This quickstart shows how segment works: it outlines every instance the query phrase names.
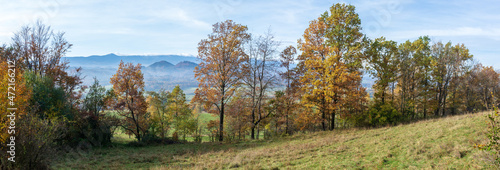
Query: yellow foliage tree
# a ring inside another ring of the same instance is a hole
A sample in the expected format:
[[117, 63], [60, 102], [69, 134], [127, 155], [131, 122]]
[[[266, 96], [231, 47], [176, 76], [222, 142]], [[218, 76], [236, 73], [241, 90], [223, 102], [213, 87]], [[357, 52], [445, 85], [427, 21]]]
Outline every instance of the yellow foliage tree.
[[[22, 115], [26, 115], [29, 105], [30, 91], [27, 87], [24, 79], [22, 70], [15, 67], [16, 63], [12, 62], [4, 61], [0, 61], [0, 95], [3, 97], [0, 97], [0, 143], [4, 143], [11, 135], [15, 135], [15, 129], [10, 129], [11, 134], [9, 134], [9, 126], [11, 125], [11, 121], [14, 122], [13, 127], [15, 127], [15, 123]], [[1, 147], [6, 147], [6, 145], [1, 145]], [[14, 116], [10, 116], [12, 112]], [[14, 109], [7, 109], [9, 108], [16, 108]]]
[[304, 71], [301, 79], [303, 95], [303, 102], [313, 106], [314, 110], [318, 111], [321, 117], [319, 117], [323, 131], [327, 129], [328, 120], [330, 120], [329, 130], [333, 130], [335, 126], [336, 112], [343, 112], [347, 113], [360, 106], [348, 102], [352, 101], [359, 102], [364, 101], [365, 89], [361, 87], [361, 74], [359, 70], [362, 65], [361, 63], [363, 58], [361, 51], [364, 44], [364, 38], [361, 32], [360, 21], [358, 16], [354, 11], [354, 6], [342, 4], [335, 4], [330, 9], [330, 13], [326, 12], [319, 18], [310, 22], [309, 26], [305, 31], [303, 36], [304, 40], [298, 40], [298, 48], [303, 53], [298, 57], [300, 70]]

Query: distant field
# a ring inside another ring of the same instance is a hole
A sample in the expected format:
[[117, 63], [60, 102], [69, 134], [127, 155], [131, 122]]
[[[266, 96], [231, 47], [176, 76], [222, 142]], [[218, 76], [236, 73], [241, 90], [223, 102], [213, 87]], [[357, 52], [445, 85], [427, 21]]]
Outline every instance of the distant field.
[[279, 139], [269, 140], [248, 141], [236, 143], [222, 143], [180, 144], [159, 146], [135, 147], [128, 147], [122, 144], [112, 148], [96, 149], [84, 154], [70, 154], [62, 157], [52, 167], [56, 169], [70, 168], [85, 169], [133, 169], [138, 168], [155, 169], [188, 168], [193, 169], [216, 168], [269, 169], [356, 169], [360, 168], [375, 169], [473, 169], [488, 168], [476, 156], [481, 152], [473, 148], [474, 143], [480, 143], [485, 140], [486, 124], [486, 113], [477, 113], [423, 121], [406, 125], [365, 130], [361, 129], [341, 130], [336, 130], [332, 132], [320, 132], [305, 134], [298, 134]]
[[192, 100], [191, 99], [194, 97], [194, 93], [197, 88], [198, 87], [192, 87], [184, 89], [183, 90], [186, 95], [186, 98], [188, 102]]

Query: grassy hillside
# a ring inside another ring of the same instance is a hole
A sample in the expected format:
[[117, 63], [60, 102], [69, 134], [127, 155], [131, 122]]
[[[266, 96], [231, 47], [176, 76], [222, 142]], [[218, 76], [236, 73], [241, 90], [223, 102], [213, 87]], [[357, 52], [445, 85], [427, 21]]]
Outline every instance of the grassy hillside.
[[100, 169], [125, 169], [138, 168], [153, 169], [190, 168], [195, 169], [210, 168], [277, 169], [352, 169], [357, 168], [382, 169], [468, 169], [487, 168], [479, 159], [480, 151], [473, 148], [473, 144], [485, 141], [486, 123], [486, 113], [479, 113], [422, 121], [406, 125], [365, 130], [361, 129], [339, 130], [331, 132], [320, 132], [305, 134], [297, 134], [289, 137], [272, 140], [250, 141], [227, 144], [212, 143], [192, 144], [181, 144], [160, 146], [138, 147], [129, 147], [121, 145], [111, 148], [96, 149], [85, 153], [66, 155], [52, 166], [57, 169], [71, 168]]

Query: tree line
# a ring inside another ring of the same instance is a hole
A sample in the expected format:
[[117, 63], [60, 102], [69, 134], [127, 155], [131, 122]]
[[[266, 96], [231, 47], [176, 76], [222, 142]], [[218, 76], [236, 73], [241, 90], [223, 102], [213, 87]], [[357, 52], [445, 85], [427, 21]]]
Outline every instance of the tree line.
[[[301, 131], [330, 130], [337, 128], [386, 126], [430, 118], [491, 109], [496, 102], [499, 87], [498, 72], [473, 60], [473, 56], [464, 44], [434, 42], [427, 36], [422, 36], [415, 40], [398, 43], [383, 37], [371, 39], [362, 33], [361, 21], [353, 5], [334, 4], [329, 10], [310, 22], [301, 39], [297, 40], [297, 46], [289, 46], [278, 52], [280, 44], [270, 31], [261, 36], [251, 36], [247, 27], [230, 20], [213, 24], [213, 32], [198, 43], [198, 56], [201, 62], [194, 73], [200, 83], [192, 103], [201, 103], [206, 111], [219, 116], [219, 120], [211, 123], [212, 127], [217, 124], [216, 131], [219, 141], [229, 138], [244, 138], [248, 135], [252, 139], [259, 138], [259, 130], [264, 130], [267, 135], [286, 135]], [[362, 77], [367, 74], [375, 79], [372, 97], [361, 84]]]

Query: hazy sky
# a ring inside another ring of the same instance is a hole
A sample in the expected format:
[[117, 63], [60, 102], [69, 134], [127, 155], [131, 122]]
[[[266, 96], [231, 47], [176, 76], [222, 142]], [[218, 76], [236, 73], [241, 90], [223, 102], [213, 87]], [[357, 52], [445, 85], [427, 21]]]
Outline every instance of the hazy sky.
[[282, 41], [283, 46], [296, 44], [311, 20], [315, 19], [337, 2], [354, 4], [362, 22], [363, 32], [373, 39], [382, 36], [398, 42], [415, 39], [424, 35], [429, 35], [434, 43], [439, 41], [465, 44], [478, 61], [484, 64], [500, 68], [500, 2], [485, 0], [478, 2], [468, 0], [442, 1], [381, 0], [377, 1], [331, 1], [307, 0], [298, 1], [280, 0], [276, 1], [266, 0], [215, 0], [197, 1], [191, 0], [177, 1], [161, 0], [147, 1], [109, 0], [105, 1], [95, 0], [24, 0], [18, 1], [0, 0], [0, 43], [9, 43], [13, 33], [19, 30], [21, 26], [35, 22], [39, 17], [55, 30], [66, 32], [66, 37], [74, 46], [67, 56], [78, 56], [99, 55], [111, 53], [126, 54], [174, 54], [197, 55], [197, 43], [211, 32], [211, 24], [228, 19], [249, 27], [249, 32], [255, 35], [263, 34], [269, 27], [275, 33], [276, 39]]

